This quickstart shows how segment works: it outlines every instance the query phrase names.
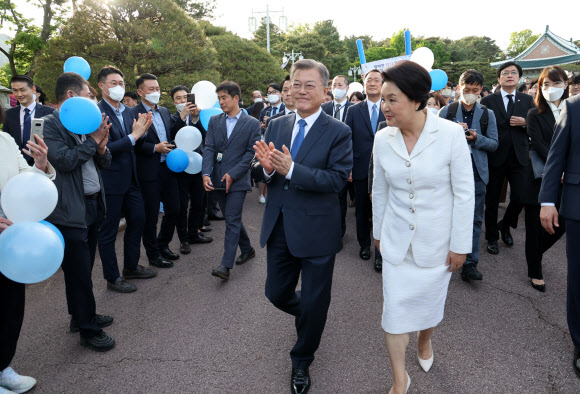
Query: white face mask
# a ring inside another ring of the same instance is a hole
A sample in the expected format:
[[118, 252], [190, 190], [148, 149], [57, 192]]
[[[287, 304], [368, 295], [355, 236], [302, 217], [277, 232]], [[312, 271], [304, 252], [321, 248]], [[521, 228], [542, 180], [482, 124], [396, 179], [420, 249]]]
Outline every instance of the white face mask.
[[275, 94], [269, 94], [267, 98], [270, 103], [273, 104], [277, 103], [279, 101], [280, 97], [279, 95]]
[[447, 98], [451, 96], [451, 89], [447, 88], [440, 90], [441, 95], [445, 98]]
[[463, 94], [462, 92], [461, 98], [464, 103], [469, 106], [474, 104], [477, 100], [479, 96], [474, 94]]
[[145, 96], [145, 99], [150, 102], [150, 103], [155, 105], [158, 104], [158, 103], [160, 99], [160, 92], [152, 92], [154, 93], [150, 93]]
[[182, 112], [186, 105], [186, 103], [179, 103], [181, 104], [176, 104], [176, 107], [179, 112]]
[[544, 97], [547, 101], [552, 102], [559, 100], [562, 96], [564, 94], [565, 88], [559, 88], [551, 87], [547, 89], [542, 89], [542, 93]]
[[262, 97], [259, 97], [254, 99], [254, 103], [258, 103], [263, 101]]
[[347, 92], [347, 90], [345, 89], [334, 89], [332, 92], [336, 100], [342, 100], [345, 96]]
[[124, 88], [118, 85], [116, 86], [108, 89], [110, 98], [114, 101], [120, 102], [124, 98], [125, 90]]
[[437, 108], [430, 107], [426, 108], [432, 113], [436, 115], [438, 115], [439, 111]]

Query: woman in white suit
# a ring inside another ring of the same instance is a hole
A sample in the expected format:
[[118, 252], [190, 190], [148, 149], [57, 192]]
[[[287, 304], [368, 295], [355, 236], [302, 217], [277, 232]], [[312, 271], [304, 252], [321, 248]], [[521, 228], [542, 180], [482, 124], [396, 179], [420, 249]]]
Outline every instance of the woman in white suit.
[[383, 71], [382, 108], [388, 126], [377, 132], [373, 150], [374, 164], [373, 197], [373, 228], [375, 243], [383, 257], [383, 288], [384, 302], [382, 322], [389, 357], [393, 372], [393, 386], [390, 393], [405, 393], [411, 383], [405, 368], [405, 354], [410, 332], [418, 331], [418, 358], [422, 368], [428, 372], [433, 362], [433, 351], [431, 347], [431, 334], [443, 318], [445, 302], [451, 273], [461, 267], [471, 249], [474, 200], [474, 181], [469, 149], [461, 126], [438, 117], [425, 109], [432, 80], [424, 67], [410, 61], [403, 61]]
[[[11, 280], [0, 273], [0, 301], [2, 305], [2, 311], [0, 317], [0, 393], [7, 392], [23, 393], [31, 389], [37, 382], [34, 378], [17, 374], [10, 366], [15, 353], [24, 315], [25, 291], [25, 285]], [[27, 145], [28, 150], [22, 150], [35, 159], [35, 167], [30, 167], [20, 152], [15, 140], [6, 132], [0, 132], [0, 193], [9, 179], [23, 172], [32, 171], [44, 174], [53, 180], [56, 175], [54, 168], [47, 161], [47, 148], [42, 139], [35, 136], [36, 143], [29, 141]], [[12, 224], [4, 215], [0, 204], [0, 233]], [[0, 105], [0, 124], [4, 119], [4, 111]]]

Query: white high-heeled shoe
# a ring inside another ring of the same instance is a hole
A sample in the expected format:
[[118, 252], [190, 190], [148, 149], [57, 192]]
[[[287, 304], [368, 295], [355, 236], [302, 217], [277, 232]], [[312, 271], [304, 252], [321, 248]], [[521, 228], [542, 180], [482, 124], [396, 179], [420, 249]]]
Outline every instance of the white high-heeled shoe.
[[[406, 370], [407, 378], [407, 385], [406, 389], [405, 394], [407, 393], [411, 383], [411, 380], [409, 375], [407, 371]], [[392, 388], [389, 392], [389, 394], [391, 394]]]
[[431, 368], [433, 364], [434, 358], [434, 354], [432, 346], [430, 340], [430, 346], [432, 349], [432, 354], [430, 358], [426, 360], [421, 359], [419, 355], [419, 351], [417, 354], [418, 360], [421, 367], [425, 372], [428, 372]]

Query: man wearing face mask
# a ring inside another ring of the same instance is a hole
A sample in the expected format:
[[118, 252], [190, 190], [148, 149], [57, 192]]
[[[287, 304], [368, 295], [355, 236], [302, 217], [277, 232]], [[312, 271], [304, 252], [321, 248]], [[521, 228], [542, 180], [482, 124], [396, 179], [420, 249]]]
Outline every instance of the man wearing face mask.
[[267, 119], [271, 117], [284, 110], [286, 106], [282, 103], [281, 94], [281, 85], [273, 83], [268, 86], [267, 94], [268, 92], [267, 100], [271, 105], [267, 108], [264, 109], [260, 115], [261, 127], [264, 131], [267, 124]]
[[445, 101], [445, 105], [448, 105], [450, 101], [452, 93], [453, 88], [453, 84], [450, 82], [449, 81], [445, 87], [446, 88], [441, 89], [439, 92], [443, 97]]
[[[19, 105], [10, 109], [6, 110], [3, 131], [11, 135], [19, 147], [20, 150], [27, 149], [26, 145], [31, 138], [31, 131], [32, 119], [36, 118], [40, 118], [53, 112], [54, 108], [36, 103], [36, 88], [31, 78], [26, 75], [17, 75], [11, 78], [10, 83], [13, 94], [18, 101]], [[30, 166], [34, 165], [34, 159], [24, 153], [23, 155]]]
[[[344, 75], [337, 75], [332, 82], [332, 92], [334, 99], [333, 101], [322, 104], [321, 109], [331, 116], [343, 122], [345, 121], [348, 108], [354, 104], [349, 101], [347, 95], [349, 84], [348, 78]], [[341, 217], [342, 235], [344, 236], [346, 229], [346, 215], [348, 206], [347, 199], [348, 183], [343, 190], [339, 194], [339, 199], [341, 211]], [[349, 181], [352, 182], [352, 177]]]
[[[106, 169], [101, 170], [106, 198], [106, 216], [99, 232], [98, 246], [103, 268], [103, 274], [109, 290], [121, 293], [129, 293], [138, 290], [135, 285], [126, 281], [126, 279], [145, 279], [154, 277], [158, 273], [153, 269], [146, 268], [138, 264], [140, 257], [140, 244], [145, 222], [144, 202], [138, 182], [136, 158], [134, 148], [135, 144], [152, 124], [151, 114], [140, 114], [138, 122], [133, 116], [132, 110], [121, 103], [125, 94], [123, 73], [115, 67], [107, 66], [99, 71], [97, 78], [103, 99], [98, 105], [102, 113], [108, 115], [111, 126], [107, 145], [112, 155], [111, 165]], [[120, 220], [124, 214], [127, 224], [124, 234], [124, 267], [122, 278], [119, 270], [115, 246]]]
[[257, 90], [252, 93], [252, 100], [254, 104], [253, 104], [249, 107], [246, 109], [247, 113], [251, 115], [252, 114], [254, 109], [254, 105], [259, 102], [263, 102], [262, 94], [261, 91]]
[[[173, 260], [179, 259], [179, 255], [171, 251], [168, 246], [173, 236], [180, 210], [179, 192], [176, 174], [167, 168], [166, 159], [167, 155], [175, 146], [170, 143], [171, 121], [171, 116], [167, 108], [158, 105], [160, 97], [160, 88], [156, 76], [149, 74], [143, 74], [136, 81], [137, 92], [141, 97], [141, 103], [132, 108], [134, 117], [138, 119], [139, 114], [151, 113], [153, 122], [144, 136], [136, 143], [137, 171], [145, 205], [145, 229], [143, 235], [143, 241], [150, 264], [160, 268], [169, 268], [173, 266]], [[164, 210], [164, 218], [157, 237], [157, 226], [160, 202], [163, 202]]]
[[479, 247], [482, 228], [486, 190], [486, 186], [489, 181], [488, 160], [487, 153], [495, 151], [498, 146], [498, 134], [494, 112], [476, 102], [483, 86], [483, 75], [475, 70], [468, 70], [461, 75], [459, 82], [460, 97], [454, 102], [445, 107], [440, 111], [439, 116], [451, 120], [455, 119], [464, 128], [470, 151], [475, 184], [475, 199], [472, 246], [472, 252], [467, 255], [466, 261], [462, 268], [461, 276], [464, 281], [474, 280], [482, 280], [482, 275], [477, 269], [479, 257]]

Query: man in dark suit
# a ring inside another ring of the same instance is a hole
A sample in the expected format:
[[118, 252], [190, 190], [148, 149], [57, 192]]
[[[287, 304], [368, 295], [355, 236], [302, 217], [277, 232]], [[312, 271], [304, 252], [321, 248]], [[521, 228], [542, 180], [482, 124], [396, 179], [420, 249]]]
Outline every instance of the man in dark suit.
[[[144, 203], [138, 183], [134, 146], [152, 124], [151, 114], [139, 115], [139, 121], [134, 120], [132, 110], [121, 103], [125, 92], [123, 75], [121, 71], [111, 66], [106, 66], [99, 71], [97, 78], [103, 99], [98, 105], [102, 113], [107, 115], [111, 124], [107, 146], [112, 154], [111, 166], [101, 171], [106, 196], [106, 215], [100, 230], [98, 244], [104, 275], [109, 290], [122, 293], [134, 292], [138, 288], [133, 284], [124, 279], [143, 279], [155, 277], [157, 272], [139, 265], [141, 239], [143, 232], [145, 220]], [[124, 234], [124, 262], [123, 277], [120, 276], [115, 247], [120, 220], [123, 215], [127, 224]]]
[[255, 141], [260, 139], [260, 126], [258, 121], [241, 110], [238, 105], [241, 89], [237, 83], [230, 81], [224, 81], [215, 89], [218, 95], [220, 106], [224, 113], [211, 117], [206, 137], [206, 144], [204, 149], [202, 171], [204, 188], [208, 191], [214, 191], [214, 195], [225, 217], [226, 229], [224, 243], [224, 252], [220, 266], [212, 271], [212, 275], [225, 280], [229, 279], [230, 271], [233, 267], [238, 244], [242, 253], [235, 262], [239, 265], [244, 263], [255, 256], [255, 251], [251, 245], [249, 238], [242, 222], [242, 215], [243, 205], [247, 192], [251, 191], [250, 164], [254, 156], [254, 151], [252, 147]]
[[[372, 205], [368, 190], [369, 186], [368, 175], [371, 155], [374, 142], [374, 137], [378, 127], [378, 123], [386, 120], [381, 110], [381, 102], [382, 74], [374, 68], [365, 75], [365, 88], [367, 99], [350, 107], [347, 112], [345, 123], [351, 128], [353, 145], [353, 161], [352, 176], [355, 192], [355, 210], [357, 233], [357, 238], [360, 248], [359, 257], [364, 260], [370, 260], [371, 232]], [[375, 260], [374, 267], [377, 272], [382, 271], [382, 258], [379, 251], [375, 247]]]
[[268, 86], [267, 93], [267, 101], [270, 105], [262, 110], [259, 119], [262, 129], [265, 130], [267, 123], [268, 118], [272, 117], [279, 113], [284, 111], [285, 107], [284, 103], [282, 101], [281, 90], [281, 86], [276, 83], [272, 83]]
[[[175, 146], [170, 143], [171, 121], [171, 115], [165, 107], [159, 106], [160, 90], [157, 77], [151, 74], [143, 74], [136, 81], [137, 92], [141, 97], [141, 103], [132, 108], [134, 117], [138, 119], [139, 115], [151, 112], [153, 123], [144, 136], [136, 144], [137, 173], [145, 205], [145, 227], [143, 235], [143, 241], [150, 264], [162, 268], [169, 268], [173, 266], [172, 260], [179, 260], [179, 255], [171, 251], [168, 246], [172, 238], [180, 211], [179, 192], [176, 174], [168, 168], [165, 161], [167, 155]], [[157, 236], [157, 225], [160, 206], [161, 201], [164, 206], [164, 219], [160, 229], [159, 236]]]
[[[542, 225], [548, 233], [554, 234], [554, 226], [558, 227], [561, 215], [565, 221], [567, 242], [566, 242], [568, 266], [567, 285], [567, 320], [574, 347], [573, 370], [580, 378], [580, 288], [578, 284], [580, 280], [580, 236], [580, 94], [566, 100], [555, 126], [554, 134], [545, 167], [539, 198], [542, 207], [540, 213]], [[558, 203], [560, 188], [563, 188], [559, 213], [554, 206]]]
[[[54, 108], [42, 105], [36, 102], [36, 89], [31, 78], [26, 75], [16, 75], [11, 78], [10, 83], [13, 94], [20, 104], [15, 107], [6, 110], [3, 131], [9, 133], [14, 139], [21, 150], [26, 149], [26, 143], [30, 140], [31, 132], [32, 119], [36, 118], [40, 118], [53, 112]], [[24, 157], [30, 166], [34, 165], [34, 160], [29, 156], [23, 153]]]
[[[214, 240], [210, 237], [206, 237], [201, 233], [200, 229], [204, 227], [203, 223], [205, 208], [207, 201], [207, 194], [203, 187], [202, 173], [190, 174], [185, 172], [176, 174], [178, 180], [180, 200], [180, 212], [176, 227], [178, 236], [180, 241], [180, 253], [188, 255], [191, 251], [190, 243], [209, 243]], [[199, 110], [195, 104], [187, 102], [187, 96], [189, 89], [183, 85], [178, 85], [171, 90], [171, 94], [173, 102], [177, 110], [172, 116], [172, 124], [171, 139], [175, 140], [176, 135], [183, 127], [190, 126], [196, 127], [200, 132], [202, 136], [202, 144], [194, 151], [203, 156], [203, 149], [206, 131], [199, 118]]]
[[247, 113], [250, 115], [252, 115], [254, 108], [255, 103], [262, 102], [263, 100], [261, 91], [257, 90], [253, 92], [252, 93], [252, 99], [253, 103], [250, 107], [246, 108]]
[[[524, 186], [526, 166], [529, 160], [529, 141], [526, 128], [526, 119], [528, 111], [534, 107], [533, 97], [515, 90], [522, 73], [522, 67], [514, 62], [506, 62], [499, 66], [497, 73], [498, 81], [501, 86], [500, 90], [483, 98], [480, 103], [494, 112], [497, 124], [499, 145], [497, 151], [488, 153], [489, 163], [489, 181], [485, 201], [485, 217], [486, 239], [488, 243], [487, 249], [490, 254], [499, 254], [498, 241], [499, 237], [498, 228], [501, 233], [502, 241], [509, 246], [513, 246], [513, 239], [510, 233], [510, 228], [516, 228], [519, 214], [523, 208], [520, 202], [520, 196]], [[498, 223], [498, 208], [503, 184], [506, 176], [510, 184], [510, 203], [502, 220]]]
[[287, 75], [281, 85], [282, 93], [282, 100], [284, 105], [284, 109], [274, 115], [266, 120], [266, 125], [268, 125], [271, 120], [290, 114], [295, 112], [296, 108], [296, 104], [292, 97], [291, 92], [291, 80], [289, 75]]
[[[349, 129], [345, 124], [329, 116], [320, 108], [328, 89], [328, 70], [323, 64], [306, 58], [295, 63], [291, 69], [292, 95], [297, 107], [296, 113], [272, 121], [268, 127], [265, 141], [259, 141], [254, 148], [261, 167], [269, 182], [269, 195], [263, 218], [260, 241], [262, 247], [267, 246], [267, 276], [265, 291], [267, 298], [279, 309], [296, 317], [297, 341], [290, 354], [292, 360], [291, 393], [307, 393], [311, 384], [308, 369], [320, 344], [330, 302], [332, 279], [335, 256], [342, 248], [340, 208], [337, 196], [346, 184], [352, 164], [352, 141]], [[300, 275], [302, 279], [301, 291], [295, 291]]]
[[[345, 121], [348, 108], [354, 104], [348, 101], [347, 93], [349, 84], [348, 78], [344, 75], [337, 75], [332, 82], [332, 87], [333, 101], [322, 104], [323, 111], [329, 115], [341, 121]], [[341, 209], [341, 217], [342, 235], [344, 236], [346, 229], [346, 215], [348, 206], [347, 202], [348, 184], [344, 188], [339, 194], [339, 198]]]

